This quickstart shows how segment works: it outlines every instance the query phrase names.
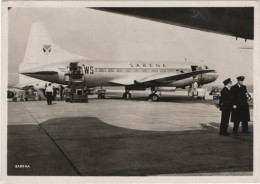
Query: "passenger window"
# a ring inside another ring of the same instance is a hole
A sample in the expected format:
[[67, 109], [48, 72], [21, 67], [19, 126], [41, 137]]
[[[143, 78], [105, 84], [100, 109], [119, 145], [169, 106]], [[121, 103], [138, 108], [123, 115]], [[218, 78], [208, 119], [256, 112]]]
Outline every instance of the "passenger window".
[[166, 72], [166, 69], [162, 68], [160, 68], [159, 71], [162, 72]]

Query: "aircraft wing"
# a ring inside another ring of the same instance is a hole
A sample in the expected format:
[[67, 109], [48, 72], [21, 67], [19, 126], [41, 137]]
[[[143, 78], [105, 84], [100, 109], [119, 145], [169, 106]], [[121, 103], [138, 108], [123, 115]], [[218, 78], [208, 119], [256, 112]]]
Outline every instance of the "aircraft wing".
[[238, 37], [246, 39], [254, 39], [254, 7], [184, 7], [120, 7], [107, 7], [105, 8], [92, 8], [94, 9], [125, 15], [146, 19], [169, 24], [190, 28], [205, 31], [227, 35]]
[[146, 85], [160, 83], [168, 83], [180, 80], [191, 77], [201, 74], [212, 72], [215, 72], [215, 70], [212, 70], [208, 69], [206, 70], [202, 70], [185, 73], [178, 73], [172, 74], [174, 73], [163, 73], [155, 74], [150, 76], [137, 79], [133, 77], [128, 78], [116, 79], [109, 82], [119, 85], [125, 85], [123, 86], [138, 84], [142, 84]]

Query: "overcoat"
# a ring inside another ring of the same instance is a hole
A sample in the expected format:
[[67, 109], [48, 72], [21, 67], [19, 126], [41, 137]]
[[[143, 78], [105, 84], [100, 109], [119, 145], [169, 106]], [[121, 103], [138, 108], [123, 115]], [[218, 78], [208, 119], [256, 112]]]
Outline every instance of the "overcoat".
[[232, 110], [232, 105], [233, 107], [232, 103], [233, 104], [231, 96], [231, 91], [226, 87], [224, 87], [221, 92], [221, 96], [220, 98], [219, 105], [220, 103], [222, 107], [221, 108], [222, 111], [227, 111], [231, 112]]
[[244, 121], [250, 121], [250, 117], [249, 106], [247, 99], [247, 91], [246, 86], [242, 85], [238, 86], [240, 85], [237, 84], [231, 87], [231, 93], [233, 105], [236, 105], [237, 107], [237, 109], [233, 109], [231, 117], [231, 122]]

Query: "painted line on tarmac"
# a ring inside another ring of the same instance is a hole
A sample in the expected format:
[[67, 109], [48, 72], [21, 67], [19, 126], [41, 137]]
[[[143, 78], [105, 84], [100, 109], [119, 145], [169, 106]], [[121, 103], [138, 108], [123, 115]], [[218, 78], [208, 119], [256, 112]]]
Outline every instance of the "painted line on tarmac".
[[38, 121], [24, 105], [23, 105], [25, 109], [32, 117], [37, 123], [38, 125], [44, 132], [49, 138], [56, 146], [58, 149], [62, 154], [68, 162], [70, 165], [76, 172], [79, 176], [83, 176], [80, 172], [76, 167], [70, 160], [63, 150], [61, 148], [50, 135], [41, 125]]

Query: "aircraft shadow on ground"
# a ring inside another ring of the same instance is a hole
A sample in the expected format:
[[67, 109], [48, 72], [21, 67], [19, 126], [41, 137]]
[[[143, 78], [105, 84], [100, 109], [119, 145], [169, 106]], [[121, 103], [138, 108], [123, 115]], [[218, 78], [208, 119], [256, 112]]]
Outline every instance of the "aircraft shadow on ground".
[[[51, 144], [55, 143], [69, 161], [69, 165], [73, 165], [78, 171], [79, 175], [90, 176], [141, 176], [165, 174], [202, 173], [235, 172], [249, 172], [253, 171], [253, 138], [252, 134], [245, 136], [229, 136], [218, 136], [218, 123], [201, 124], [203, 130], [177, 131], [150, 131], [134, 130], [113, 126], [105, 123], [95, 117], [66, 117], [51, 119], [42, 123], [40, 128], [38, 125], [8, 125], [8, 175], [77, 175], [66, 170], [64, 164], [60, 163], [55, 153], [50, 153], [44, 142], [40, 144], [35, 142], [35, 140], [42, 140], [45, 135], [51, 142]], [[30, 164], [32, 169], [17, 170], [12, 167], [16, 163], [26, 163]], [[250, 125], [250, 132], [254, 128]], [[35, 131], [38, 136], [33, 136]], [[54, 157], [54, 161], [50, 158]], [[45, 132], [50, 136], [48, 137]]]

